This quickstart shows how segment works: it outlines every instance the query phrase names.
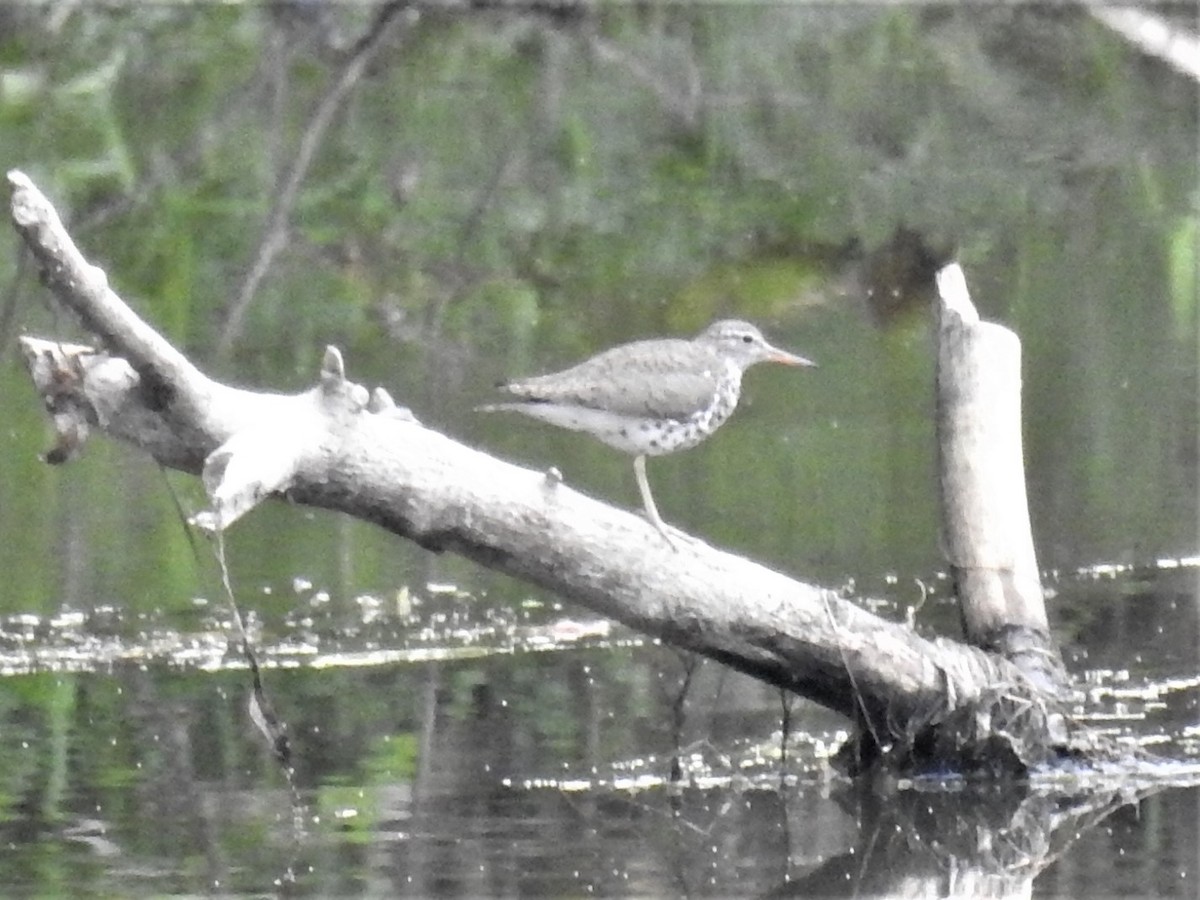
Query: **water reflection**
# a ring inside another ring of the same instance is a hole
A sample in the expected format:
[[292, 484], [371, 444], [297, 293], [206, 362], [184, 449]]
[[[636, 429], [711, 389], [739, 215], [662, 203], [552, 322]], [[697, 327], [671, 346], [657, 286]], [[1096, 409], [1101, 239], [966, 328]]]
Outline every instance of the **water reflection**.
[[[832, 774], [828, 759], [845, 736], [841, 719], [804, 703], [794, 708], [784, 754], [780, 697], [750, 680], [537, 602], [506, 618], [443, 582], [398, 605], [360, 598], [344, 606], [301, 583], [293, 614], [260, 624], [265, 685], [292, 738], [298, 793], [294, 798], [245, 712], [250, 685], [235, 645], [220, 659], [192, 655], [199, 633], [165, 637], [166, 621], [123, 623], [115, 612], [4, 622], [4, 642], [19, 641], [26, 674], [9, 674], [0, 746], [10, 798], [0, 859], [8, 884], [20, 891], [55, 881], [142, 894], [205, 890], [260, 891], [271, 879], [296, 879], [290, 890], [316, 896], [378, 888], [402, 896], [530, 894], [865, 895], [950, 883], [960, 892], [1029, 890], [1064, 897], [1103, 882], [1111, 892], [1138, 891], [1135, 872], [1149, 866], [1162, 896], [1183, 895], [1200, 873], [1196, 790], [1200, 688], [1193, 669], [1198, 628], [1194, 568], [1170, 568], [1060, 577], [1055, 608], [1087, 616], [1089, 656], [1074, 660], [1083, 681], [1078, 712], [1128, 744], [1129, 764], [1104, 771], [1063, 769], [1041, 774], [1027, 788], [995, 792], [941, 779], [855, 787]], [[117, 656], [93, 631], [138, 645], [142, 655]], [[1138, 621], [1137, 631], [1096, 627], [1098, 615]], [[308, 615], [314, 608], [342, 610], [316, 627]], [[1150, 662], [1118, 671], [1106, 667], [1109, 658]], [[1148, 762], [1144, 750], [1186, 761], [1181, 765]], [[874, 607], [900, 618], [905, 610], [884, 600]], [[296, 653], [297, 633], [312, 653]], [[1139, 815], [1112, 812], [1133, 803]]]

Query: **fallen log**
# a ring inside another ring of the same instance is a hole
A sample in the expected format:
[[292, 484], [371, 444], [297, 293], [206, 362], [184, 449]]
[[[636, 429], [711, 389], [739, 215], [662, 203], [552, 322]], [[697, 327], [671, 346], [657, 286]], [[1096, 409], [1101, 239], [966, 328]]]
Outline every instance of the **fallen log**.
[[[485, 566], [519, 577], [674, 646], [696, 652], [843, 713], [858, 725], [858, 734], [842, 757], [847, 769], [856, 772], [882, 761], [903, 769], [935, 762], [973, 769], [1016, 771], [1070, 752], [1071, 732], [1057, 704], [1059, 692], [1051, 682], [1037, 683], [989, 645], [1013, 607], [978, 606], [966, 615], [980, 646], [923, 637], [902, 623], [886, 621], [827, 590], [692, 539], [672, 550], [644, 519], [579, 494], [556, 475], [511, 465], [424, 426], [378, 387], [372, 392], [348, 379], [341, 353], [329, 347], [314, 388], [296, 395], [250, 391], [215, 382], [141, 318], [109, 287], [105, 273], [82, 257], [51, 204], [23, 172], [9, 172], [12, 220], [41, 269], [44, 283], [98, 340], [95, 348], [24, 336], [21, 343], [34, 385], [54, 417], [60, 443], [47, 458], [62, 461], [75, 457], [93, 427], [145, 452], [164, 466], [202, 476], [212, 506], [195, 523], [222, 532], [268, 497], [337, 510], [377, 524], [432, 551], [458, 553]], [[969, 582], [978, 566], [973, 556], [951, 560]], [[1026, 616], [1019, 625], [1044, 624], [1044, 618]], [[1029, 572], [1013, 563], [1010, 580]], [[997, 562], [984, 555], [982, 569]]]

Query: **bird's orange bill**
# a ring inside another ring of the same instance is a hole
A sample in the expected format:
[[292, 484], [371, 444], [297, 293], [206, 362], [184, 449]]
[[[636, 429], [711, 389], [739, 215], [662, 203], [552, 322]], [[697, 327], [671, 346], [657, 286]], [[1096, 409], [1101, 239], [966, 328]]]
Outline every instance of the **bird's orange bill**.
[[817, 367], [816, 363], [804, 357], [784, 351], [773, 348], [772, 354], [767, 358], [769, 361], [791, 366], [798, 366]]

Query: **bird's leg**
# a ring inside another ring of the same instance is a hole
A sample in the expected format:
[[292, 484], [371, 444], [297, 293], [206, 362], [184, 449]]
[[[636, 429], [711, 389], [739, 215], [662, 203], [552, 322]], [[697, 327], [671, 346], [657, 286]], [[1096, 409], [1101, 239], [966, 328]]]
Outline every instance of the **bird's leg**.
[[668, 527], [659, 515], [649, 487], [645, 469], [645, 456], [638, 454], [634, 460], [635, 474], [647, 517], [651, 523], [662, 535], [674, 551], [679, 549], [668, 531]]

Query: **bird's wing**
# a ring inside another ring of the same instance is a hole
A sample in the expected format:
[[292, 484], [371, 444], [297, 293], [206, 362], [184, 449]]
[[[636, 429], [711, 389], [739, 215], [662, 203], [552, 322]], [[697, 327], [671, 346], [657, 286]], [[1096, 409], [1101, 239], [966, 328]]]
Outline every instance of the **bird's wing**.
[[722, 362], [715, 354], [706, 352], [687, 341], [655, 341], [655, 353], [646, 353], [642, 342], [614, 348], [562, 372], [515, 381], [504, 386], [509, 392], [530, 401], [568, 404], [635, 416], [682, 419], [707, 405], [715, 392]]

